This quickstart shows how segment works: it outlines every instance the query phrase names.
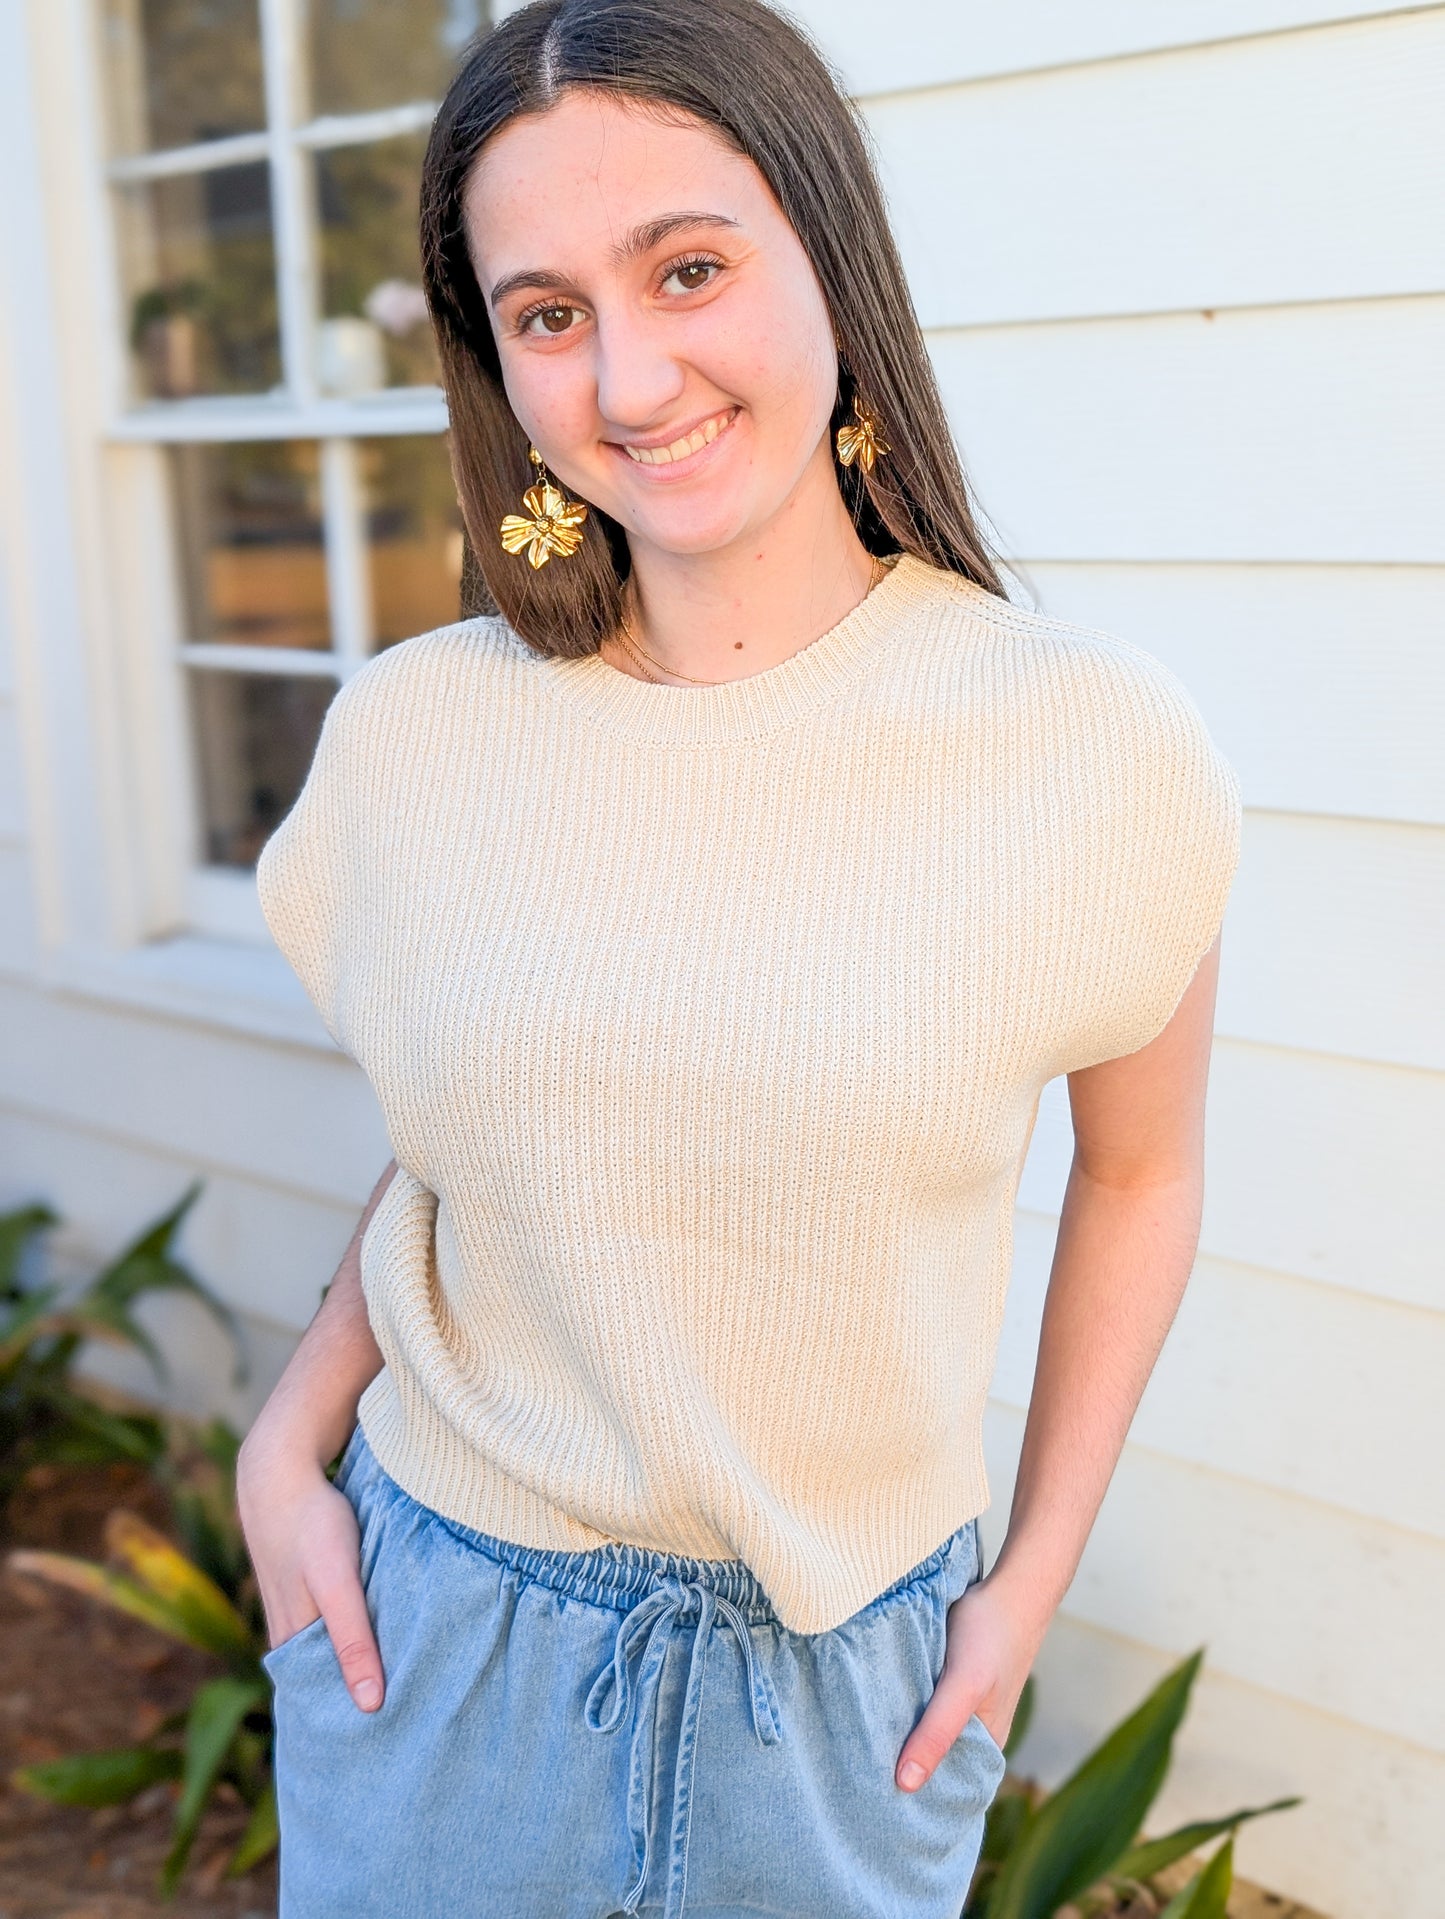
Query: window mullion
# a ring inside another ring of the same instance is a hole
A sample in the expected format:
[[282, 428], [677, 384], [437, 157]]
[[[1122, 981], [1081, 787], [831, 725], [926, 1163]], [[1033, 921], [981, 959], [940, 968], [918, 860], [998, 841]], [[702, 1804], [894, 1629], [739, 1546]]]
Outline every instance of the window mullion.
[[293, 398], [304, 406], [316, 396], [313, 351], [314, 316], [317, 311], [314, 230], [310, 199], [311, 161], [295, 139], [301, 101], [302, 59], [302, 0], [260, 0], [263, 66], [267, 112], [280, 325], [286, 385]]
[[321, 468], [326, 564], [334, 651], [342, 680], [357, 669], [372, 652], [374, 628], [366, 538], [364, 489], [360, 469], [360, 449], [353, 439], [328, 439], [321, 443]]

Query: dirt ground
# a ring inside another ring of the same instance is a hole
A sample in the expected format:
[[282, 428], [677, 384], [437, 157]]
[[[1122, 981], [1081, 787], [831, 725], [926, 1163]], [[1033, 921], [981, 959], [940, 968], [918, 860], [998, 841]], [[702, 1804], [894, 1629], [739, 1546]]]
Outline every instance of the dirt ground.
[[[188, 1701], [197, 1681], [215, 1671], [212, 1661], [85, 1597], [0, 1571], [0, 1919], [273, 1919], [277, 1907], [274, 1858], [237, 1881], [220, 1877], [248, 1816], [238, 1797], [209, 1811], [176, 1897], [166, 1903], [155, 1888], [168, 1849], [176, 1784], [163, 1782], [128, 1806], [93, 1810], [51, 1806], [8, 1783], [12, 1767], [134, 1741]], [[104, 1558], [100, 1525], [111, 1506], [127, 1505], [163, 1527], [166, 1517], [163, 1498], [139, 1471], [119, 1465], [100, 1472], [58, 1472], [50, 1482], [24, 1488], [13, 1503], [0, 1551], [23, 1544]]]

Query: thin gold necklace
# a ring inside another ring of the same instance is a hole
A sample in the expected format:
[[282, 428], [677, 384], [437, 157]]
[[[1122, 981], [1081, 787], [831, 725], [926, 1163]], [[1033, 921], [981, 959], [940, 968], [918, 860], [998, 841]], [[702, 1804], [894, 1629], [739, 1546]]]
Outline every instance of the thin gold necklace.
[[[645, 661], [660, 668], [663, 672], [697, 685], [724, 685], [732, 682], [699, 679], [669, 668], [645, 652], [628, 623], [624, 613], [619, 613], [618, 643], [652, 683], [666, 684], [648, 671]], [[892, 567], [874, 554], [871, 558], [869, 587], [863, 598], [868, 597]]]

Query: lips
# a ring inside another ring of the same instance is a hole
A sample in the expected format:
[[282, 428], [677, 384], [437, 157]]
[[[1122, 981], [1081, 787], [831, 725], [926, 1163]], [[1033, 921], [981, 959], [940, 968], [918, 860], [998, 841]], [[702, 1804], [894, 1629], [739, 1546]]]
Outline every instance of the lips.
[[722, 410], [702, 422], [688, 433], [665, 445], [647, 446], [624, 442], [620, 443], [622, 449], [635, 463], [655, 466], [668, 465], [687, 458], [709, 444], [730, 428], [740, 409], [733, 406]]

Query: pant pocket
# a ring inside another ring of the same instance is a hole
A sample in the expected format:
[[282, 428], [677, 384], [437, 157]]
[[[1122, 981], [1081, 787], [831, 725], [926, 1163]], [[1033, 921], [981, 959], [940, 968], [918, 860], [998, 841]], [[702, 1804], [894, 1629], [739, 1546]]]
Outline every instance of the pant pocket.
[[[926, 1622], [931, 1685], [929, 1697], [941, 1676], [947, 1651], [949, 1613], [953, 1604], [982, 1579], [982, 1552], [975, 1519], [959, 1533], [954, 1547], [929, 1588], [928, 1605], [921, 1618]], [[1001, 1746], [975, 1711], [962, 1727], [935, 1772], [952, 1762], [954, 1770], [963, 1777], [971, 1794], [983, 1784], [990, 1801], [1008, 1766]]]
[[319, 1615], [261, 1655], [260, 1664], [274, 1681], [277, 1667], [284, 1663], [290, 1656], [309, 1637], [328, 1636], [324, 1616]]

